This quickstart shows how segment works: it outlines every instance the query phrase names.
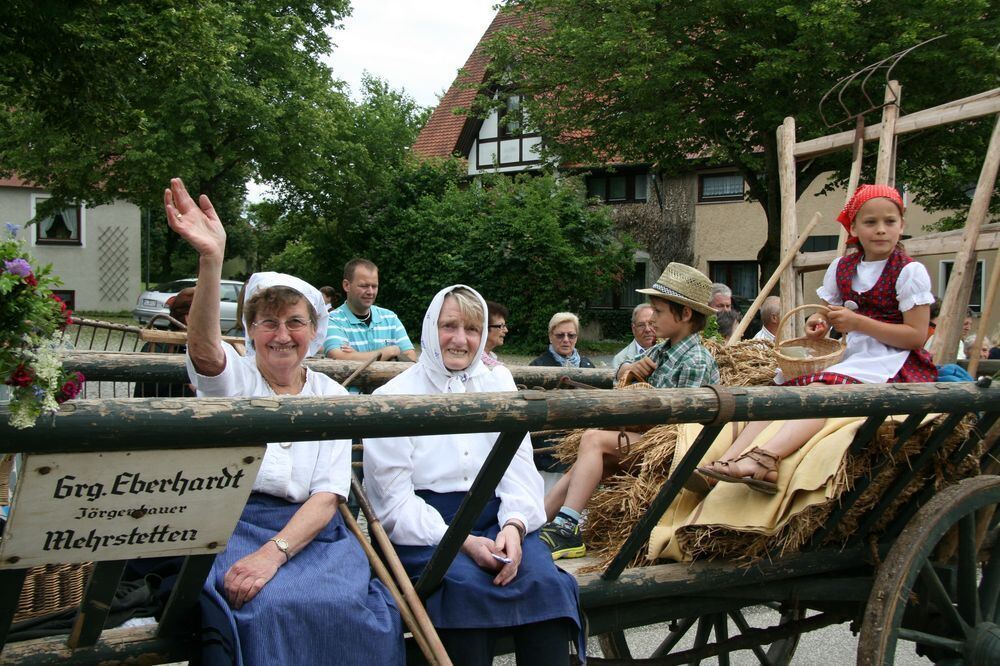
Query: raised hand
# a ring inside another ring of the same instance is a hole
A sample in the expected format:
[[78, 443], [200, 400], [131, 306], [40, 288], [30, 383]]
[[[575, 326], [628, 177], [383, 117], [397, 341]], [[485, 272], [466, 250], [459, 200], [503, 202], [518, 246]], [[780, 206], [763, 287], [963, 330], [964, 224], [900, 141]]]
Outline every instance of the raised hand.
[[164, 192], [164, 207], [169, 226], [186, 240], [202, 257], [223, 259], [225, 254], [226, 233], [216, 212], [207, 196], [201, 195], [197, 204], [189, 195], [181, 179], [175, 177]]

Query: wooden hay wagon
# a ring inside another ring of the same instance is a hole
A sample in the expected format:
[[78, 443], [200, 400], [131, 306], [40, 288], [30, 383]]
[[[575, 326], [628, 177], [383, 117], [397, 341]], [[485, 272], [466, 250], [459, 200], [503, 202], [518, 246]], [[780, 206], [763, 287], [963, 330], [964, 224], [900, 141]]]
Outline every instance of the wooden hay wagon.
[[[486, 431], [500, 431], [496, 446], [415, 591], [421, 595], [436, 586], [526, 432], [583, 426], [616, 428], [630, 423], [704, 423], [704, 428], [610, 564], [601, 572], [577, 574], [590, 635], [600, 635], [603, 654], [595, 663], [631, 663], [625, 629], [671, 621], [649, 663], [686, 663], [717, 655], [722, 664], [737, 650], [752, 650], [761, 663], [789, 663], [801, 634], [834, 623], [850, 622], [861, 631], [858, 658], [863, 663], [891, 663], [897, 642], [908, 641], [933, 660], [986, 664], [1000, 661], [1000, 548], [997, 544], [1000, 476], [979, 474], [939, 490], [931, 481], [894, 506], [894, 518], [878, 532], [875, 521], [925, 466], [940, 463], [935, 454], [962, 419], [975, 419], [970, 435], [946, 455], [953, 465], [976, 455], [989, 472], [999, 452], [1000, 386], [981, 384], [869, 385], [842, 387], [652, 390], [639, 392], [526, 390], [517, 393], [281, 400], [159, 398], [74, 401], [33, 429], [15, 430], [1, 425], [0, 452], [36, 454], [167, 451], [180, 458], [197, 449], [223, 450], [270, 441]], [[659, 562], [644, 567], [627, 567], [716, 435], [732, 421], [796, 418], [804, 413], [825, 417], [858, 416], [866, 418], [850, 447], [863, 450], [887, 415], [902, 415], [894, 446], [881, 457], [886, 465], [927, 414], [942, 414], [899, 487], [893, 486], [857, 517], [859, 530], [847, 544], [825, 545], [823, 535], [833, 532], [879, 469], [879, 463], [862, 476], [810, 542], [797, 551], [749, 566], [729, 561]], [[214, 555], [200, 551], [187, 557], [180, 578], [157, 623], [129, 629], [103, 629], [125, 561], [97, 556], [70, 632], [64, 635], [23, 641], [6, 640], [28, 572], [14, 561], [0, 561], [0, 660], [4, 663], [160, 663], [190, 658], [194, 635], [189, 615]], [[77, 362], [89, 376], [123, 381], [140, 376], [166, 382], [184, 381], [177, 356], [146, 354], [123, 369], [104, 358]], [[556, 386], [561, 371], [524, 368], [517, 378], [528, 385]], [[766, 604], [776, 609], [766, 626], [751, 626], [746, 610]], [[362, 379], [370, 387], [394, 373], [392, 364], [375, 364]], [[611, 373], [581, 371], [574, 379], [608, 386]], [[317, 364], [340, 379], [352, 366], [323, 361]], [[696, 634], [693, 647], [677, 652], [677, 643], [689, 630]]]

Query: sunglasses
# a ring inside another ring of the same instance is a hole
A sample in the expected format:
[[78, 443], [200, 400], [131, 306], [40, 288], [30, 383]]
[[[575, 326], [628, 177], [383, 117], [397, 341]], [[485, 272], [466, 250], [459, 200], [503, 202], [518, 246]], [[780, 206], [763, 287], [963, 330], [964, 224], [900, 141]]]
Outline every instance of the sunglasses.
[[553, 334], [557, 339], [561, 339], [574, 340], [578, 337], [578, 333], [557, 333]]

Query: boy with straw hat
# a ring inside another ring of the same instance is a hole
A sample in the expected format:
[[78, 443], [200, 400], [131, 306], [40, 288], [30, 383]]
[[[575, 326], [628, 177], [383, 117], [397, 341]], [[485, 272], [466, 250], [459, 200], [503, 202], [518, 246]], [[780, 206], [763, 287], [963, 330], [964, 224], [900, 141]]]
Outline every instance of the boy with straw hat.
[[[637, 292], [647, 295], [654, 311], [653, 320], [660, 343], [620, 367], [618, 377], [632, 376], [646, 381], [656, 388], [694, 388], [719, 382], [719, 372], [715, 360], [702, 344], [699, 333], [705, 327], [707, 316], [716, 312], [709, 304], [713, 284], [703, 273], [689, 266], [678, 263], [670, 263], [655, 284]], [[546, 513], [550, 521], [541, 530], [541, 539], [551, 548], [553, 559], [583, 557], [586, 553], [579, 527], [581, 513], [601, 480], [617, 471], [622, 454], [619, 448], [637, 441], [642, 434], [622, 431], [588, 430], [583, 434], [576, 462], [556, 484], [545, 498]]]

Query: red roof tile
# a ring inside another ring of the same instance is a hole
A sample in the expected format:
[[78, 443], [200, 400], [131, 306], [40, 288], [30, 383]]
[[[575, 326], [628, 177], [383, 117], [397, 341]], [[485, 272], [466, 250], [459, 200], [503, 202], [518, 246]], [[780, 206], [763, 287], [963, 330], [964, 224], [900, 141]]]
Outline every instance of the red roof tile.
[[462, 114], [456, 114], [455, 109], [470, 109], [477, 92], [476, 87], [485, 80], [489, 60], [484, 48], [484, 42], [497, 31], [506, 27], [519, 25], [523, 19], [517, 12], [501, 8], [494, 18], [453, 83], [449, 88], [419, 134], [412, 148], [414, 153], [422, 157], [447, 157], [459, 150], [463, 131], [467, 132], [478, 128], [481, 120]]
[[15, 175], [9, 178], [0, 178], [0, 187], [15, 187], [30, 188], [35, 186]]

